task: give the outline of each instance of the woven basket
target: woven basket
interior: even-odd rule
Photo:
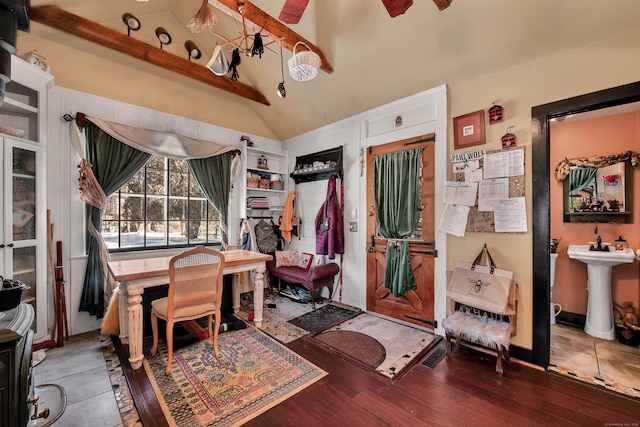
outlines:
[[[311,80],[317,76],[319,67],[321,66],[322,62],[318,54],[310,50],[307,44],[303,42],[298,42],[294,45],[293,52],[293,56],[288,61],[289,71],[290,75],[294,80],[302,82]],[[302,45],[308,49],[308,50],[297,53],[296,50],[298,45]]]

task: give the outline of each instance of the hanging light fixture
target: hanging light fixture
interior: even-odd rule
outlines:
[[[199,59],[202,55],[200,50],[195,43],[191,40],[187,40],[184,45],[188,53],[188,59],[190,62],[192,58],[195,59]]]
[[[171,43],[172,39],[170,35],[167,30],[166,30],[162,27],[158,27],[155,31],[157,37],[160,42],[160,47],[161,51],[163,49],[163,45],[167,45]]]
[[[284,84],[284,71],[283,60],[282,45],[282,41],[280,44],[280,54],[281,70],[282,82],[279,83],[277,87],[277,94],[282,98],[286,98],[286,90]]]
[[[223,76],[228,73],[229,69],[229,65],[222,49],[221,46],[216,43],[213,53],[211,58],[207,64],[207,68],[209,68],[214,74],[219,76]]]
[[[141,24],[139,20],[133,15],[130,13],[127,13],[123,14],[122,19],[124,23],[127,27],[127,35],[130,36],[130,33],[133,29],[133,31],[137,31],[141,28]]]

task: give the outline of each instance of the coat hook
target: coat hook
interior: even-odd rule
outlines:
[[[402,117],[399,115],[398,115],[395,120],[395,126],[398,127],[402,126],[403,122]]]

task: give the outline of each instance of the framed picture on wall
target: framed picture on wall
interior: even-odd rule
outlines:
[[[485,142],[484,115],[484,110],[481,110],[453,118],[454,134],[454,148],[457,149],[484,144]]]

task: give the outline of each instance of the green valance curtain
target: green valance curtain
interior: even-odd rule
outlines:
[[[231,165],[233,156],[233,152],[228,152],[215,156],[202,159],[188,159],[187,162],[189,168],[196,179],[201,189],[209,201],[216,209],[220,216],[222,244],[226,250],[228,242],[228,210],[231,176]]]
[[[120,142],[103,131],[97,126],[91,122],[87,122],[85,127],[86,139],[86,158],[91,167],[94,177],[104,193],[104,201],[97,203],[99,206],[88,204],[87,208],[90,227],[96,231],[88,235],[88,257],[79,309],[102,318],[104,313],[104,291],[105,276],[103,254],[106,250],[104,242],[100,233],[102,226],[102,209],[107,197],[116,191],[141,169],[151,156],[151,154],[145,153]]]
[[[406,295],[407,290],[417,289],[411,265],[407,239],[414,233],[417,222],[417,211],[421,201],[421,189],[420,174],[422,154],[422,148],[417,148],[376,156],[374,158],[375,203],[377,230],[382,237],[390,240],[387,246],[385,266],[385,287],[391,290],[394,296]]]
[[[572,168],[569,173],[570,185],[570,194],[574,195],[578,194],[586,188],[592,182],[595,177],[598,170],[597,168],[587,167],[580,167],[578,168]]]

